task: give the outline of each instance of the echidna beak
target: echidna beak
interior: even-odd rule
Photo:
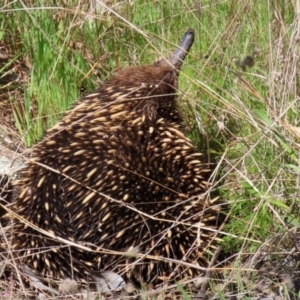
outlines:
[[[179,45],[170,57],[169,60],[172,65],[177,69],[180,69],[182,63],[194,42],[195,33],[193,29],[189,29],[184,35]]]

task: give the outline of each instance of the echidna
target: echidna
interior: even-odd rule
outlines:
[[[169,59],[150,65],[128,68],[121,71],[93,92],[80,99],[33,149],[33,156],[25,170],[21,170],[21,180],[15,184],[20,193],[14,200],[14,211],[19,217],[14,219],[13,248],[24,264],[44,276],[60,279],[68,277],[83,281],[89,280],[91,272],[106,271],[116,272],[128,280],[156,284],[167,280],[200,273],[199,269],[191,267],[205,264],[205,254],[207,246],[211,241],[219,209],[213,206],[208,195],[208,178],[211,172],[208,164],[201,161],[201,155],[183,132],[182,118],[176,100],[178,71],[194,40],[194,30],[187,30],[178,48]],[[133,246],[139,249],[138,257],[133,258],[123,254]],[[87,247],[94,251],[89,251],[62,241],[62,239]]]

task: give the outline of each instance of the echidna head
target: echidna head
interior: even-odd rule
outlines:
[[[158,62],[151,65],[127,68],[117,73],[115,77],[107,82],[103,87],[102,91],[108,95],[103,98],[109,99],[115,103],[126,102],[130,102],[128,109],[143,110],[146,116],[152,120],[156,117],[163,117],[176,122],[181,120],[177,109],[176,98],[178,74],[183,60],[191,47],[194,40],[194,32],[191,28],[185,34],[179,46],[170,57],[168,60],[163,59]]]

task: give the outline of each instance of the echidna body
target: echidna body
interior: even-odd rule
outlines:
[[[216,224],[217,209],[212,208],[207,194],[208,186],[207,179],[210,173],[209,166],[201,161],[201,155],[183,133],[180,114],[176,101],[176,91],[178,70],[166,60],[156,64],[125,69],[109,80],[93,93],[83,97],[65,115],[60,122],[47,132],[44,138],[34,146],[32,158],[21,174],[21,180],[16,184],[21,193],[14,201],[15,212],[21,217],[14,220],[13,246],[23,263],[40,274],[57,279],[70,278],[89,280],[91,272],[100,271],[113,271],[128,279],[150,283],[155,283],[184,276],[189,269],[188,274],[198,274],[198,270],[165,259],[173,259],[197,265],[204,263],[205,249],[211,240],[212,232],[206,229]],[[45,231],[52,235],[90,248],[96,251],[87,251],[74,246],[67,245],[37,231],[32,225]],[[118,253],[127,251],[132,247],[138,247],[140,256],[133,259]]]

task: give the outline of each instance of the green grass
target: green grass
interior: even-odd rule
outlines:
[[[210,154],[218,159],[217,178],[214,189],[218,189],[227,206],[230,222],[225,226],[223,247],[229,255],[239,253],[239,267],[246,262],[242,258],[261,251],[272,253],[278,261],[295,245],[288,233],[292,230],[298,233],[300,200],[299,195],[300,176],[299,159],[299,89],[299,19],[300,7],[297,1],[281,1],[277,0],[259,1],[252,0],[242,1],[235,0],[221,1],[145,1],[138,0],[120,2],[112,0],[109,11],[104,6],[95,11],[89,1],[82,1],[79,6],[76,1],[66,6],[57,1],[58,8],[53,6],[51,1],[12,1],[0,10],[0,36],[15,55],[30,62],[32,71],[30,80],[24,91],[24,107],[15,106],[14,115],[18,131],[24,136],[28,147],[38,140],[46,129],[51,127],[83,92],[91,91],[99,84],[123,67],[150,63],[161,56],[170,54],[188,27],[196,31],[196,40],[182,70],[180,81],[180,99],[191,138],[203,150],[203,143],[208,145]],[[254,50],[258,50],[254,67],[243,72],[234,62],[252,54]]]

